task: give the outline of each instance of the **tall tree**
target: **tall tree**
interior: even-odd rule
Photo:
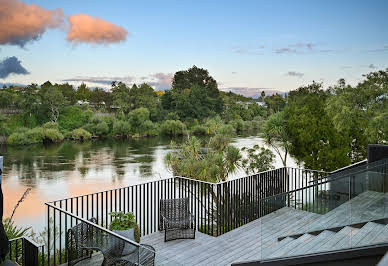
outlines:
[[[128,114],[131,110],[131,105],[130,100],[129,89],[124,83],[120,82],[117,84],[112,82],[112,86],[111,91],[112,89],[113,104],[117,109],[120,112],[124,114]]]
[[[169,106],[183,119],[202,119],[210,115],[221,114],[223,110],[223,102],[218,89],[217,82],[209,74],[207,70],[194,66],[186,71],[179,71],[175,73],[172,84],[171,95],[167,94],[164,98],[170,101],[164,101],[163,106]]]
[[[41,89],[42,106],[47,109],[50,119],[51,122],[57,122],[59,116],[62,109],[66,104],[66,100],[62,93],[61,92],[57,87],[49,87],[42,90]]]
[[[325,109],[327,100],[329,93],[323,90],[321,84],[313,82],[309,85],[290,92],[288,104],[285,110],[285,114],[287,125],[287,130],[292,144],[290,152],[298,161],[303,162],[305,168],[330,171],[349,164],[350,160],[347,156],[349,148],[343,146],[345,139],[335,128],[331,119]]]
[[[91,90],[87,87],[85,83],[82,83],[78,88],[76,92],[76,99],[82,101],[89,101],[90,99],[91,94]]]

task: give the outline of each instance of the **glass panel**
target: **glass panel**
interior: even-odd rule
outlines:
[[[387,209],[387,188],[386,186],[388,178],[387,173],[387,161],[381,161],[368,165],[364,170],[354,174],[352,177],[352,187],[351,222],[354,229],[350,245],[352,247],[358,247],[371,245],[388,241],[388,231],[387,220],[388,216]]]

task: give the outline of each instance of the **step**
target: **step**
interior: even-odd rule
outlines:
[[[369,229],[367,234],[363,234],[365,235],[360,237],[355,238],[356,236],[353,238],[352,239],[351,244],[352,242],[352,246],[363,246],[368,245],[373,242],[373,239],[377,237],[382,231],[386,225],[381,224],[373,222],[368,222],[364,227],[368,226]]]
[[[280,249],[285,246],[289,243],[293,241],[295,239],[288,237],[284,239],[271,246],[263,248],[262,253],[262,258],[268,258],[273,254],[275,253]]]
[[[382,243],[384,242],[388,242],[388,224],[384,226],[384,228],[380,231],[379,235],[378,235],[373,239],[370,241],[374,244]]]
[[[281,257],[293,250],[298,246],[301,245],[305,245],[310,241],[316,237],[314,236],[309,234],[305,234],[300,237],[290,242],[286,245],[279,249],[268,257],[272,258]]]
[[[323,231],[312,239],[312,240],[305,245],[301,246],[300,247],[299,249],[295,249],[293,252],[289,252],[288,255],[292,256],[293,255],[300,255],[309,253],[309,249],[310,250],[315,246],[320,244],[321,243],[326,241],[335,235],[336,233],[331,231],[325,230]]]
[[[346,241],[346,240],[350,241],[350,237],[352,232],[354,228],[347,226],[344,227],[344,228],[339,231],[333,236],[323,241],[318,245],[309,250],[309,253],[313,253],[325,251],[332,249],[336,244],[342,240],[342,241]]]

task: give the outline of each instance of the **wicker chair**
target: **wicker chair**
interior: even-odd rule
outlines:
[[[71,266],[76,264],[81,261],[85,259],[90,259],[93,249],[87,248],[86,249],[85,244],[88,240],[93,238],[91,229],[89,225],[82,222],[67,230],[66,235],[66,242],[65,246],[66,246],[68,265]],[[97,221],[94,217],[88,220],[93,223],[97,223]]]
[[[182,198],[178,199],[161,199],[159,203],[160,218],[159,223],[159,231],[165,230],[165,236],[164,241],[166,242],[171,240],[180,239],[195,239],[195,217],[190,213],[189,208],[189,198]]]
[[[67,230],[66,239],[66,246],[68,257],[68,265],[70,266],[74,265],[83,260],[90,259],[93,251],[97,251],[102,253],[104,258],[102,265],[139,265],[139,259],[140,261],[140,265],[153,266],[155,258],[155,251],[153,247],[148,245],[140,245],[140,247],[136,247],[132,253],[123,256],[123,252],[126,242],[120,239],[86,223],[82,222]],[[98,222],[94,217],[88,220],[96,224]]]

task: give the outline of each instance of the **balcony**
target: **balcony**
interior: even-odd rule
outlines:
[[[297,260],[307,255],[316,256],[325,252],[345,252],[361,248],[365,249],[388,243],[388,158],[371,163],[366,162],[329,173],[318,171],[285,167],[233,180],[217,183],[211,183],[180,177],[176,177],[64,199],[46,203],[47,209],[47,225],[48,229],[46,253],[39,261],[39,265],[58,265],[67,264],[70,255],[65,248],[68,229],[81,224],[88,226],[95,234],[96,243],[101,239],[117,239],[137,249],[134,265],[149,265],[142,262],[144,252],[153,252],[156,265],[254,265],[258,263],[270,265],[281,265],[276,262],[287,260]],[[189,198],[190,209],[195,216],[195,222],[197,230],[195,239],[184,239],[164,242],[164,233],[158,231],[159,223],[159,199]],[[140,227],[141,239],[139,244],[113,232],[108,229],[112,219],[109,212],[133,212]],[[98,250],[94,251],[77,250],[76,257],[81,260],[77,265],[100,265],[104,259],[104,253]],[[151,245],[155,250],[149,250],[140,244]],[[90,218],[95,218],[95,222],[91,222]]]

